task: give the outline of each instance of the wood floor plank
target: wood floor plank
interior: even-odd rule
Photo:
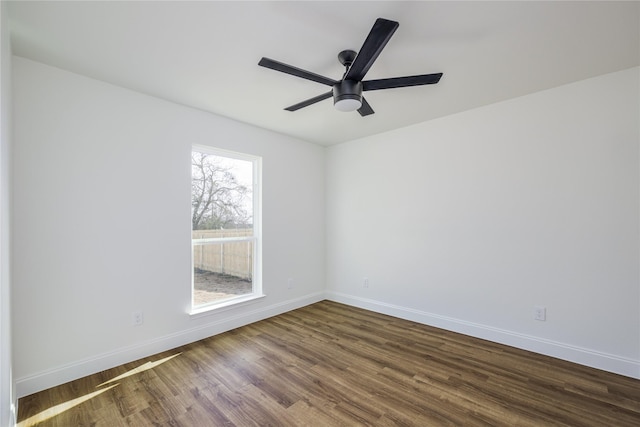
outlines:
[[[176,427],[205,426],[516,426],[534,427],[547,426],[640,426],[640,381],[537,354],[328,301],[318,303],[163,353],[105,371],[22,398],[19,402],[19,425],[117,427],[171,426]]]

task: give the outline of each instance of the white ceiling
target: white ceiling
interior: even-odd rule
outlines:
[[[182,1],[43,2],[17,1],[8,5],[13,50],[15,54],[130,89],[324,145],[329,145],[386,131],[579,80],[640,65],[640,2],[501,2],[411,1],[295,2],[273,1],[254,2]],[[366,97],[376,113],[363,119],[357,112],[339,113],[328,99],[293,113],[282,108],[328,91],[327,86],[257,66],[259,59],[264,56],[338,80],[345,71],[337,59],[338,52],[347,48],[358,50],[377,17],[397,20],[400,26],[364,80],[397,76],[444,72],[442,80],[436,85],[365,92]]]

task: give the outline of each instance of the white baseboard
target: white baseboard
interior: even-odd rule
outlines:
[[[574,346],[559,342],[470,322],[413,309],[364,298],[335,292],[326,291],[326,299],[384,314],[455,332],[526,350],[633,378],[640,379],[640,361]]]
[[[226,317],[220,320],[165,336],[153,339],[81,360],[24,377],[16,379],[16,394],[19,398],[89,375],[184,345],[280,314],[323,300],[325,296],[324,292],[316,293],[253,310],[247,309],[236,315]]]

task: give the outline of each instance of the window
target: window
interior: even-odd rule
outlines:
[[[199,312],[248,300],[261,296],[260,243],[260,158],[206,147],[193,147],[192,155],[192,312]]]

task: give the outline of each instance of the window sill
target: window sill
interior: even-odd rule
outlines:
[[[218,303],[213,303],[206,305],[200,306],[196,308],[192,308],[188,313],[192,319],[202,317],[208,315],[225,311],[240,306],[245,306],[265,297],[267,295],[261,294],[252,294],[238,297],[225,300]]]

